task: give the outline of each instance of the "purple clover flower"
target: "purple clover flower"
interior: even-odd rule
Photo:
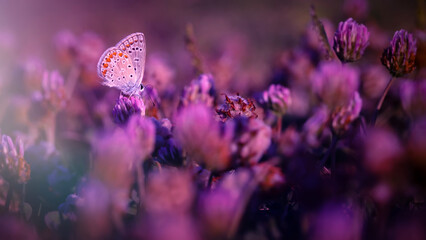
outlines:
[[[120,96],[115,105],[113,109],[113,115],[114,121],[118,124],[125,124],[129,120],[130,116],[134,115],[138,115],[142,116],[145,115],[145,105],[141,98],[138,96],[128,96],[120,95]]]
[[[233,155],[236,159],[238,164],[251,166],[257,163],[269,147],[271,142],[272,132],[271,128],[262,121],[258,119],[248,118],[244,117],[240,117],[227,122],[228,131],[230,128],[234,133],[232,145],[232,151]]]
[[[277,85],[273,84],[272,86],[271,84],[268,90],[263,92],[262,98],[262,102],[266,105],[266,107],[274,112],[279,115],[284,115],[287,111],[292,101],[292,100],[289,89],[284,87],[285,86]]]
[[[417,42],[413,35],[409,33],[405,30],[401,29],[401,30],[395,32],[394,36],[390,43],[390,46],[384,50],[381,59],[382,64],[388,69],[391,75],[395,77],[399,77],[405,74],[412,72],[415,68],[415,62],[417,47]]]
[[[332,121],[332,125],[333,131],[339,135],[342,134],[349,129],[350,124],[357,118],[358,118],[362,107],[362,100],[358,92],[355,92],[353,97],[349,104],[346,106],[338,107],[334,112],[331,117]]]
[[[313,90],[318,94],[321,99],[330,109],[334,109],[335,107],[347,105],[351,99],[355,91],[357,91],[359,84],[359,74],[357,70],[351,67],[346,65],[342,65],[338,62],[327,62],[322,64],[312,78]]]
[[[343,62],[353,62],[359,60],[363,54],[365,49],[369,43],[369,33],[365,25],[359,24],[351,18],[350,18],[344,22],[340,22],[337,30],[334,35],[334,43],[333,48],[335,52],[339,59]]]
[[[30,172],[31,174],[30,166],[24,158],[24,146],[22,141],[18,140],[14,143],[10,137],[6,135],[2,135],[1,143],[0,162],[0,174],[8,181],[14,183],[26,183],[30,178]],[[17,144],[18,148],[14,145]]]
[[[231,145],[232,135],[227,132],[221,133],[219,123],[214,118],[212,110],[203,104],[192,104],[187,107],[182,109],[177,115],[174,122],[174,135],[178,143],[188,152],[188,156],[195,161],[210,170],[217,171],[223,170],[229,167],[230,163]]]
[[[185,87],[181,99],[181,106],[185,107],[186,106],[192,103],[203,103],[210,107],[214,106],[215,97],[214,78],[209,74],[202,74],[196,79],[192,81],[190,85]]]
[[[42,96],[43,100],[47,105],[51,109],[54,111],[58,111],[65,107],[67,101],[67,97],[63,78],[58,71],[53,71],[51,72],[45,72],[43,76],[42,85]]]

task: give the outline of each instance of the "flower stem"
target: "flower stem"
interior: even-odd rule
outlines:
[[[382,95],[382,96],[379,101],[373,116],[371,123],[374,126],[380,110],[384,101],[385,98],[391,86],[394,81],[395,78],[393,77],[391,77]]]
[[[9,208],[13,192],[12,185],[13,184],[9,184],[9,188],[7,193],[5,205],[5,210],[7,214],[9,212]]]

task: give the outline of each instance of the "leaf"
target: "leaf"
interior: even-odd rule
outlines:
[[[57,211],[52,211],[48,213],[47,213],[44,218],[45,219],[45,223],[48,228],[52,230],[58,229],[59,226],[61,221],[60,218],[59,212]]]
[[[325,48],[326,54],[327,59],[331,59],[335,57],[335,56],[328,41],[328,38],[324,28],[324,26],[317,16],[314,5],[311,5],[311,12],[310,12],[313,23],[316,29],[319,34],[319,39],[321,42],[324,48]]]

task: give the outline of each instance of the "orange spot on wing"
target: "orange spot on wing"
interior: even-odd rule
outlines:
[[[103,65],[104,68],[107,68],[108,66],[107,62],[106,64],[105,62]]]
[[[120,52],[119,55],[121,58],[123,55],[123,53]]]
[[[116,55],[118,54],[115,52],[113,52],[114,57]]]
[[[128,56],[126,55],[123,56],[126,58],[128,58]]]
[[[130,47],[130,45],[128,44],[126,44],[126,47]]]
[[[109,58],[106,59],[107,62],[111,62],[111,59]]]
[[[102,72],[103,76],[105,76],[107,71],[108,70],[103,70]]]

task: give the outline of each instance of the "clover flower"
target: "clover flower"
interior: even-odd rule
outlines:
[[[262,102],[266,105],[266,107],[274,112],[279,115],[284,115],[287,111],[292,101],[292,100],[289,89],[282,86],[273,84],[272,86],[271,84],[268,90],[263,92],[262,98]]]
[[[201,74],[198,78],[192,81],[190,85],[185,87],[183,93],[181,97],[181,106],[186,106],[192,103],[203,103],[210,107],[214,107],[215,94],[214,81],[213,77],[209,74]]]
[[[237,160],[237,164],[248,165],[253,165],[257,163],[269,147],[271,142],[272,132],[271,128],[262,121],[258,119],[252,119],[244,117],[240,117],[227,122],[228,129],[232,129],[234,133],[232,145],[232,151],[233,155]]]
[[[141,98],[138,96],[128,96],[120,95],[114,107],[112,112],[114,120],[117,124],[126,124],[131,115],[138,115],[142,116],[145,115],[145,105]]]
[[[405,74],[409,73],[413,71],[415,67],[415,62],[417,47],[417,42],[413,35],[409,33],[405,30],[401,29],[401,30],[395,32],[395,33],[389,47],[385,49],[382,55],[381,60],[382,64],[388,69],[391,75],[395,77],[399,77]]]
[[[136,153],[138,159],[143,160],[149,156],[153,152],[155,144],[156,136],[156,129],[154,124],[151,119],[140,116],[135,115],[130,118],[126,127],[126,131],[127,135],[132,143],[132,147]]]
[[[225,94],[225,101],[222,105],[218,107],[216,111],[219,117],[222,121],[224,121],[237,117],[241,116],[245,116],[251,118],[257,118],[257,115],[255,111],[256,107],[251,99],[246,99],[238,95],[238,94],[233,96],[229,96]]]
[[[369,43],[369,33],[365,25],[359,24],[351,18],[350,18],[344,22],[340,22],[337,30],[334,35],[334,43],[333,48],[335,52],[339,59],[343,62],[353,62],[359,60],[363,54],[365,49]]]
[[[30,166],[24,158],[24,146],[22,141],[18,140],[14,143],[10,137],[6,135],[2,135],[1,143],[0,162],[0,175],[8,181],[14,183],[21,183],[19,184],[27,183],[30,178],[30,172],[31,174]],[[17,149],[16,144],[18,147]]]
[[[340,63],[333,61],[335,62],[327,62],[322,64],[312,78],[313,90],[330,109],[334,109],[336,107],[348,104],[352,97],[355,91],[357,91],[359,84],[359,75],[357,70],[349,66],[345,65],[342,66]]]
[[[178,113],[174,121],[174,135],[177,141],[187,152],[189,157],[198,163],[210,170],[223,170],[230,166],[231,137],[230,133],[226,131],[222,133],[218,122],[214,118],[211,109],[203,104],[195,104],[184,108]]]
[[[362,100],[358,92],[355,92],[353,98],[347,106],[343,106],[336,108],[331,117],[332,121],[332,127],[334,132],[338,134],[342,134],[349,129],[350,124],[357,118],[358,118],[362,107]]]
[[[58,71],[54,71],[50,72],[45,72],[43,76],[42,85],[42,98],[45,103],[48,107],[54,111],[58,111],[62,109],[66,106],[67,98],[66,92],[64,84],[64,80]]]
[[[327,134],[326,130],[327,124],[329,120],[329,110],[326,106],[322,106],[315,110],[314,114],[307,120],[303,126],[303,135],[304,139],[309,146],[316,147],[321,143],[321,138],[322,140],[323,136]]]

